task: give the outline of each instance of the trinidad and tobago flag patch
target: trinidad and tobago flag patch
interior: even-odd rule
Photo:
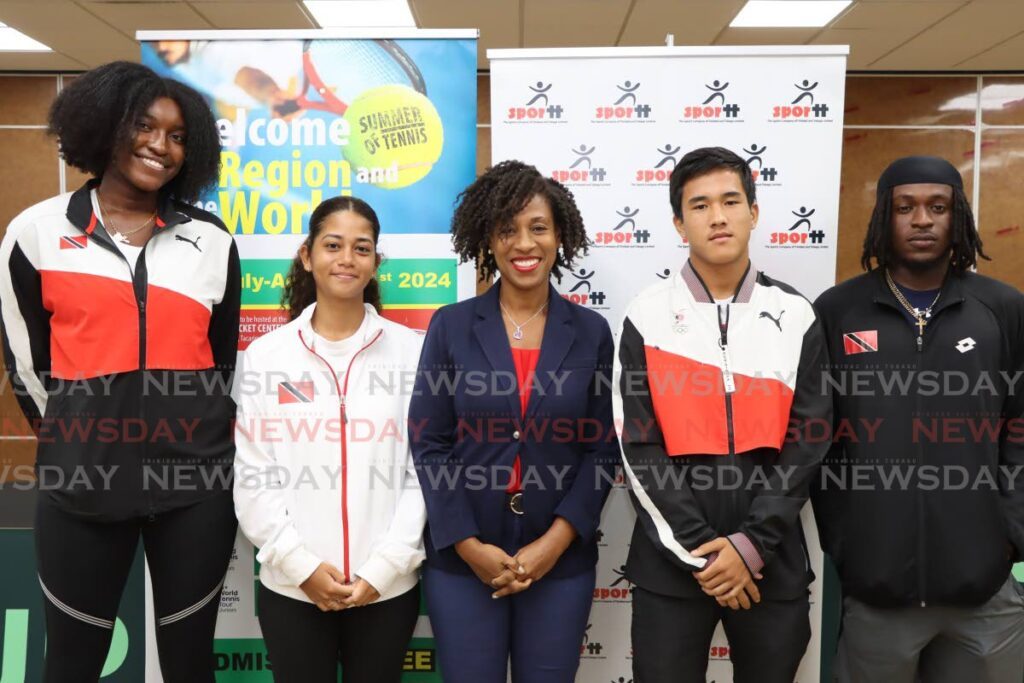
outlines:
[[[312,403],[314,398],[314,387],[312,381],[301,381],[297,382],[281,382],[278,386],[278,404],[305,403]]]
[[[845,355],[853,355],[863,353],[878,352],[878,335],[877,330],[869,330],[855,332],[845,333],[843,337]]]
[[[59,246],[61,250],[68,249],[85,249],[88,244],[88,235],[80,235],[70,236],[66,235],[60,237],[60,244]]]

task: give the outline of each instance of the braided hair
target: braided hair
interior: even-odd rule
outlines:
[[[511,224],[515,216],[537,195],[545,197],[550,205],[561,246],[551,273],[561,282],[561,267],[570,268],[577,256],[586,254],[589,242],[582,219],[571,192],[558,181],[542,175],[535,167],[516,160],[508,160],[493,166],[463,191],[453,217],[451,229],[453,246],[461,262],[476,261],[481,280],[487,280],[498,271],[494,255],[487,252],[494,230]]]
[[[976,227],[970,205],[961,187],[953,186],[950,229],[951,245],[950,266],[954,274],[959,275],[976,266],[978,257],[991,260],[983,251],[981,239]],[[880,194],[875,205],[864,241],[861,262],[863,269],[867,271],[872,270],[872,259],[876,262],[875,268],[889,268],[893,264],[892,243],[892,218],[893,190],[889,188]]]

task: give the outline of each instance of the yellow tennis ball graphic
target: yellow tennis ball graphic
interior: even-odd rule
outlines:
[[[390,189],[406,187],[425,177],[440,157],[443,149],[443,125],[435,107],[426,96],[408,86],[393,84],[369,89],[357,97],[349,106],[344,116],[350,126],[349,144],[343,148],[345,157],[358,173],[362,169],[368,169],[371,184]]]

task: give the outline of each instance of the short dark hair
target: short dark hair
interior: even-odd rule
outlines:
[[[327,199],[320,203],[312,213],[309,222],[308,235],[303,243],[311,255],[314,243],[328,217],[337,212],[352,211],[368,221],[372,225],[374,246],[379,242],[381,227],[377,214],[367,202],[355,197],[340,196]],[[316,301],[316,285],[312,273],[305,270],[300,254],[297,252],[290,267],[282,292],[282,307],[287,308],[290,319],[294,320],[305,308]],[[363,290],[363,302],[371,304],[378,313],[383,309],[379,281],[372,277]]]
[[[670,202],[674,216],[682,221],[682,195],[685,184],[695,178],[722,169],[734,171],[739,176],[749,207],[756,203],[756,189],[751,169],[748,163],[732,151],[722,147],[706,147],[690,151],[680,160],[671,173],[669,185]]]
[[[76,78],[57,96],[50,109],[48,119],[48,132],[57,137],[61,155],[68,164],[96,177],[101,177],[121,145],[130,144],[135,134],[135,125],[156,99],[163,97],[171,98],[180,109],[186,128],[185,161],[180,171],[162,190],[182,201],[193,202],[217,181],[221,149],[216,122],[208,105],[201,95],[190,87],[172,79],[161,77],[146,66],[126,61],[116,61],[96,68]]]
[[[983,252],[981,239],[976,227],[970,205],[962,188],[952,186],[952,198],[950,222],[951,253],[950,266],[954,274],[960,275],[976,266],[978,257],[987,260],[992,260]],[[893,262],[892,245],[893,221],[893,188],[889,188],[877,195],[876,201],[864,240],[861,262],[864,271],[873,270],[872,259],[876,262],[878,268],[888,268]]]
[[[560,267],[571,268],[577,255],[586,254],[589,243],[582,218],[570,190],[557,181],[540,173],[535,167],[516,160],[508,160],[493,166],[460,194],[451,227],[453,246],[462,264],[473,259],[477,264],[481,280],[485,280],[497,271],[496,261],[487,249],[493,231],[510,223],[536,194],[545,197],[550,205],[561,245],[551,272],[557,280],[561,280]]]

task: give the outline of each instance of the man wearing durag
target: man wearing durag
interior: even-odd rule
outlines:
[[[812,497],[823,546],[837,566],[844,596],[837,673],[843,683],[982,683],[1019,683],[1024,677],[1024,595],[1010,568],[1024,556],[1024,297],[1015,288],[973,272],[978,258],[986,259],[957,168],[942,158],[917,156],[895,160],[879,178],[876,203],[864,242],[862,264],[866,272],[823,293],[815,304],[824,327],[833,365],[826,380],[834,385],[836,438]]]

